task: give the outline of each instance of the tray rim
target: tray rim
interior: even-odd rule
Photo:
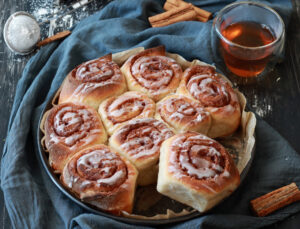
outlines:
[[[37,140],[38,150],[37,155],[39,163],[41,163],[49,178],[64,195],[70,199],[75,203],[83,208],[88,211],[92,213],[117,220],[126,223],[138,225],[149,226],[154,226],[170,224],[187,221],[187,220],[206,215],[214,209],[214,207],[208,211],[203,213],[196,211],[186,215],[171,218],[167,219],[137,219],[121,216],[116,216],[105,212],[98,209],[87,203],[83,202],[79,199],[72,193],[62,185],[59,179],[50,166],[48,162],[47,154],[44,150],[41,144],[41,140],[44,135],[40,128],[40,124],[46,111],[52,108],[52,102],[57,92],[56,90],[45,102],[40,115],[39,120],[37,131]],[[255,142],[252,149],[250,158],[240,175],[240,179],[241,181],[238,187],[230,196],[239,189],[246,177],[249,171],[255,154],[256,142],[255,131],[254,134]],[[227,199],[226,198],[216,205],[217,206]]]

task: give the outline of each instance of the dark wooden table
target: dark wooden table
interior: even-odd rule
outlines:
[[[300,0],[293,0],[293,11],[292,18],[287,30],[286,57],[283,63],[277,65],[272,75],[258,84],[245,86],[240,86],[240,90],[246,95],[250,109],[258,114],[279,132],[283,136],[289,141],[296,151],[300,153],[300,63]],[[38,19],[42,19],[51,13],[51,9],[58,9],[67,5],[65,4],[58,4],[59,0],[50,0],[46,1],[38,0],[9,0],[11,1],[0,0],[0,27],[1,31],[0,46],[0,105],[1,109],[0,118],[0,156],[5,141],[7,125],[14,98],[16,86],[24,67],[31,55],[25,56],[16,55],[9,51],[4,42],[2,35],[4,24],[10,14],[22,10],[31,13]],[[58,32],[70,27],[80,20],[97,11],[103,7],[109,1],[101,0],[97,0],[74,12],[54,21],[49,24],[44,24],[42,28],[42,37]],[[291,228],[298,229],[300,224],[300,213],[299,213],[269,228]],[[2,192],[0,190],[0,228],[7,229],[11,228],[11,226],[7,212],[4,205]]]

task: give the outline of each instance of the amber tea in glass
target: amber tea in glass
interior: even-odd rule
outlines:
[[[267,26],[254,22],[249,21],[240,22],[234,23],[224,28],[221,27],[221,32],[224,37],[230,41],[234,43],[248,47],[258,47],[267,45],[274,41],[275,37]],[[239,76],[245,77],[249,77],[257,75],[261,73],[264,69],[272,52],[270,49],[267,49],[259,55],[252,56],[248,56],[236,57],[234,51],[232,51],[227,43],[221,40],[222,52],[225,63],[229,70]]]
[[[272,9],[267,6],[260,3],[250,2],[237,2],[229,5],[220,11],[215,19],[212,32],[218,34],[211,39],[217,39],[217,41],[214,45],[220,50],[219,55],[220,55],[229,71],[240,77],[252,77],[260,75],[264,71],[270,62],[276,62],[276,57],[282,54],[284,42],[284,25],[282,20],[278,14]]]

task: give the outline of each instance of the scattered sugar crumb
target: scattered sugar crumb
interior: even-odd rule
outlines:
[[[264,117],[268,116],[272,111],[273,109],[271,105],[269,104],[267,105],[268,102],[266,98],[260,98],[260,102],[259,103],[259,99],[257,95],[254,95],[253,98],[252,103],[252,107],[255,113],[257,113],[259,116]]]

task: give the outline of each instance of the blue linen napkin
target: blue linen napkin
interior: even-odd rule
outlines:
[[[43,47],[35,56],[31,58],[25,68],[22,76],[18,83],[14,103],[9,121],[6,141],[1,162],[1,184],[7,209],[14,228],[130,228],[138,228],[134,225],[130,225],[87,212],[63,195],[52,182],[39,164],[34,151],[37,150],[36,133],[38,126],[38,119],[45,105],[45,101],[49,99],[59,87],[67,73],[77,65],[87,60],[96,58],[111,52],[113,53],[140,46],[151,47],[163,44],[169,52],[177,53],[190,60],[196,58],[209,63],[213,63],[210,47],[210,32],[212,21],[207,23],[193,22],[182,22],[161,28],[151,28],[146,18],[161,12],[164,1],[143,0],[119,1],[112,2],[98,13],[91,16],[81,22],[73,29],[73,34],[60,43],[56,42]],[[284,185],[295,182],[300,186],[300,156],[290,146],[275,130],[262,120],[258,119],[256,131],[257,144],[256,149],[256,154],[248,175],[236,192],[210,213],[201,217],[171,226],[177,228],[256,228],[272,224],[300,211],[300,204],[296,203],[278,211],[270,216],[259,218],[252,215],[248,205],[250,200]],[[277,10],[287,24],[292,7],[290,1],[278,0],[265,2]],[[204,1],[193,1],[194,4],[212,12],[216,12],[233,1],[217,0],[206,0]]]

